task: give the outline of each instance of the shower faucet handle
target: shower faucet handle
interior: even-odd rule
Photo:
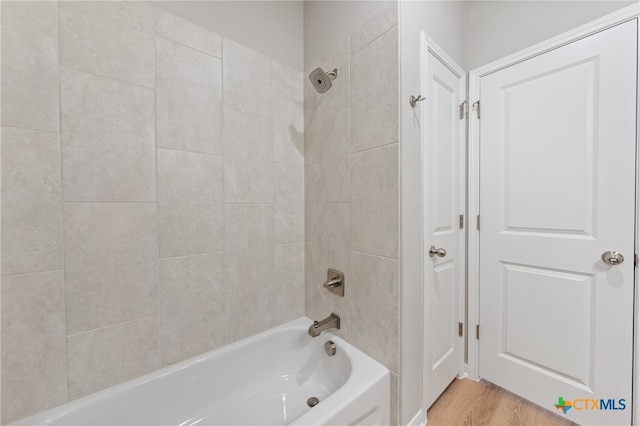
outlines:
[[[328,269],[327,276],[327,281],[323,285],[323,287],[335,294],[341,297],[344,297],[344,284],[345,286],[344,278],[344,274],[340,271],[332,269]]]

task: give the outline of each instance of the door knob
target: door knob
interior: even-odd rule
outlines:
[[[432,257],[436,256],[437,255],[439,257],[445,257],[447,254],[446,250],[443,248],[436,248],[435,246],[431,245],[429,249],[429,256]]]
[[[624,262],[624,256],[620,253],[616,251],[610,250],[612,251],[607,251],[602,254],[601,257],[604,262],[610,265],[618,265]]]

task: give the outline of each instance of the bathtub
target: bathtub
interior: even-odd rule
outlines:
[[[353,424],[384,425],[389,424],[390,379],[387,369],[329,331],[315,338],[308,337],[307,330],[312,321],[305,316],[286,324],[119,385],[115,386],[19,421],[14,425],[289,425],[349,425]],[[324,345],[330,339],[336,344],[336,353],[332,356],[326,355]],[[310,408],[307,403],[310,397],[317,397],[320,403]]]

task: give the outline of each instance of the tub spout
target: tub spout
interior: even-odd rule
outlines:
[[[308,332],[309,336],[313,337],[317,337],[322,333],[332,328],[340,329],[340,317],[334,313],[331,313],[328,317],[320,321],[314,321],[312,325],[309,327]]]

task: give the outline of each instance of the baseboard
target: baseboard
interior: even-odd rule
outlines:
[[[416,413],[416,414],[407,424],[407,426],[424,426],[425,424],[426,418],[425,420],[424,414],[422,410],[421,410]]]

